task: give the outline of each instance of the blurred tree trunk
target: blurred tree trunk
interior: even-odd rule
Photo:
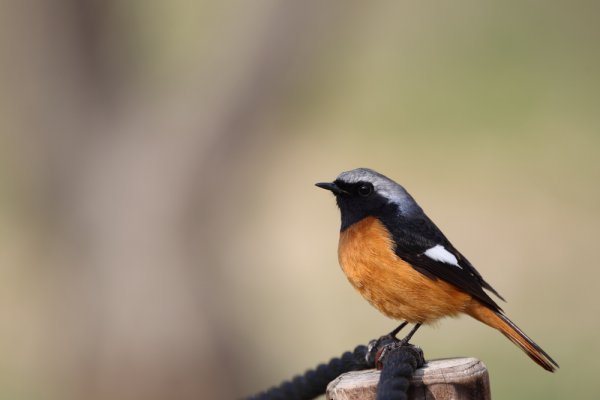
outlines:
[[[289,62],[317,37],[319,31],[303,29],[314,11],[310,1],[284,5],[274,2],[258,3],[239,18],[254,20],[239,32],[219,36],[221,49],[233,63],[225,69],[217,62],[193,76],[192,90],[169,93],[166,98],[130,83],[137,72],[134,58],[126,52],[131,31],[116,22],[113,14],[117,2],[63,0],[50,2],[31,0],[5,7],[2,36],[14,38],[3,43],[11,57],[3,62],[10,76],[5,83],[14,97],[9,122],[27,135],[14,138],[32,157],[22,162],[36,200],[37,215],[46,217],[45,233],[52,238],[44,254],[51,260],[39,270],[41,312],[45,319],[38,332],[42,354],[40,372],[53,371],[47,382],[54,382],[58,397],[101,399],[230,398],[238,395],[235,349],[227,317],[216,313],[219,296],[218,256],[214,252],[219,220],[213,213],[220,200],[218,193],[228,193],[227,179],[247,158],[243,157],[247,145],[256,151],[261,141],[274,140],[258,133],[255,124],[274,103],[289,77]],[[233,42],[243,37],[248,48],[242,49]]]

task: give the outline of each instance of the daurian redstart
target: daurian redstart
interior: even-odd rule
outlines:
[[[402,340],[406,344],[421,325],[432,322],[444,317],[465,313],[501,332],[545,370],[554,371],[559,365],[543,350],[511,321],[484,289],[504,300],[482,277],[473,266],[450,242],[403,187],[385,176],[369,169],[360,168],[341,173],[332,183],[316,183],[318,187],[329,190],[334,194],[341,213],[341,229],[338,252],[339,262],[350,283],[376,308],[388,317],[405,321],[391,333],[394,337],[407,323],[415,323],[414,329]]]

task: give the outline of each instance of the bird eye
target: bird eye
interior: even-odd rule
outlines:
[[[366,197],[370,195],[373,191],[373,185],[369,183],[365,183],[358,187],[358,194],[364,197]]]

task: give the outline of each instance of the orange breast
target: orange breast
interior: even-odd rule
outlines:
[[[472,297],[454,286],[440,279],[433,280],[420,273],[398,257],[394,252],[393,241],[389,232],[377,218],[368,217],[351,226],[341,233],[338,252],[340,265],[351,283],[371,304],[384,314],[392,318],[406,320],[412,323],[428,323],[445,316],[452,316],[463,311]]]

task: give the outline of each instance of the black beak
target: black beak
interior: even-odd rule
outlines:
[[[336,195],[343,194],[347,194],[349,193],[345,191],[332,182],[324,182],[320,183],[316,183],[315,185],[320,188],[328,190],[332,192]]]

